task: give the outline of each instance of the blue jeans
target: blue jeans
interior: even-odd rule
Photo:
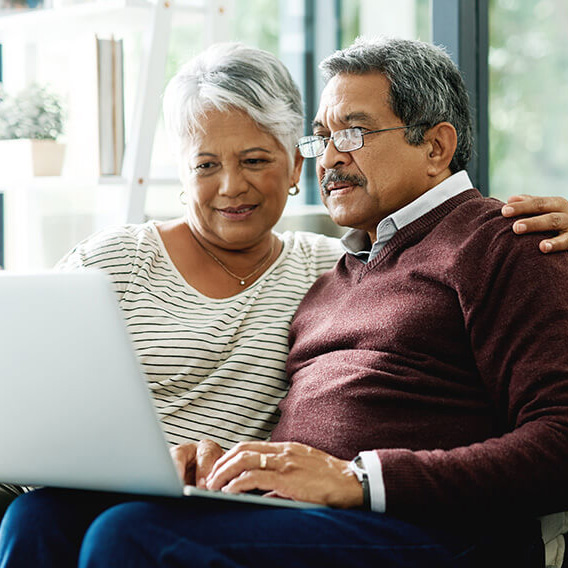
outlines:
[[[10,507],[0,527],[0,567],[46,567],[119,568],[172,567],[212,567],[225,568],[260,567],[279,568],[346,567],[417,568],[516,566],[538,566],[526,563],[528,556],[525,549],[517,562],[508,554],[506,564],[497,559],[494,564],[484,556],[488,552],[495,559],[496,550],[483,544],[483,539],[453,535],[437,530],[421,528],[380,514],[365,511],[324,509],[302,510],[171,499],[142,499],[109,494],[43,489],[19,497]],[[519,535],[519,544],[527,545],[527,535]],[[529,536],[538,542],[537,531]]]

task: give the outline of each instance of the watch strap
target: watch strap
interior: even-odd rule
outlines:
[[[369,478],[362,459],[360,455],[358,455],[350,462],[349,466],[351,470],[356,476],[358,480],[361,484],[363,491],[363,509],[367,510],[371,510],[371,504],[370,491]]]

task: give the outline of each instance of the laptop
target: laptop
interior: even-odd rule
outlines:
[[[92,270],[73,272],[50,272],[35,274],[0,273],[0,482],[138,494],[153,496],[217,499],[283,507],[317,507],[313,504],[250,494],[229,494],[185,486],[176,469],[154,408],[143,372],[134,350],[110,280],[103,272]]]

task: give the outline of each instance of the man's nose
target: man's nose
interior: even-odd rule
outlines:
[[[323,154],[318,159],[318,165],[326,170],[330,169],[334,169],[342,165],[349,163],[352,159],[350,152],[342,152],[338,151],[332,139],[329,139]]]

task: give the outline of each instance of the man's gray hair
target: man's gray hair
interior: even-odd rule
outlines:
[[[166,87],[163,98],[163,107],[166,129],[173,148],[179,156],[183,155],[193,134],[203,129],[202,122],[208,111],[215,110],[225,111],[238,109],[245,112],[265,131],[274,136],[287,152],[292,164],[296,153],[295,144],[303,132],[303,111],[301,95],[288,70],[276,57],[268,52],[238,43],[222,43],[213,45],[183,65]]]
[[[370,40],[359,38],[350,47],[336,52],[321,62],[320,67],[326,81],[339,74],[363,74],[375,72],[383,74],[390,82],[390,105],[393,112],[404,124],[426,124],[422,126],[406,130],[406,141],[413,146],[423,143],[426,130],[443,121],[451,123],[457,131],[457,147],[449,169],[454,173],[465,168],[471,157],[473,142],[472,126],[468,95],[460,72],[444,49],[424,42],[390,38],[381,38]]]

